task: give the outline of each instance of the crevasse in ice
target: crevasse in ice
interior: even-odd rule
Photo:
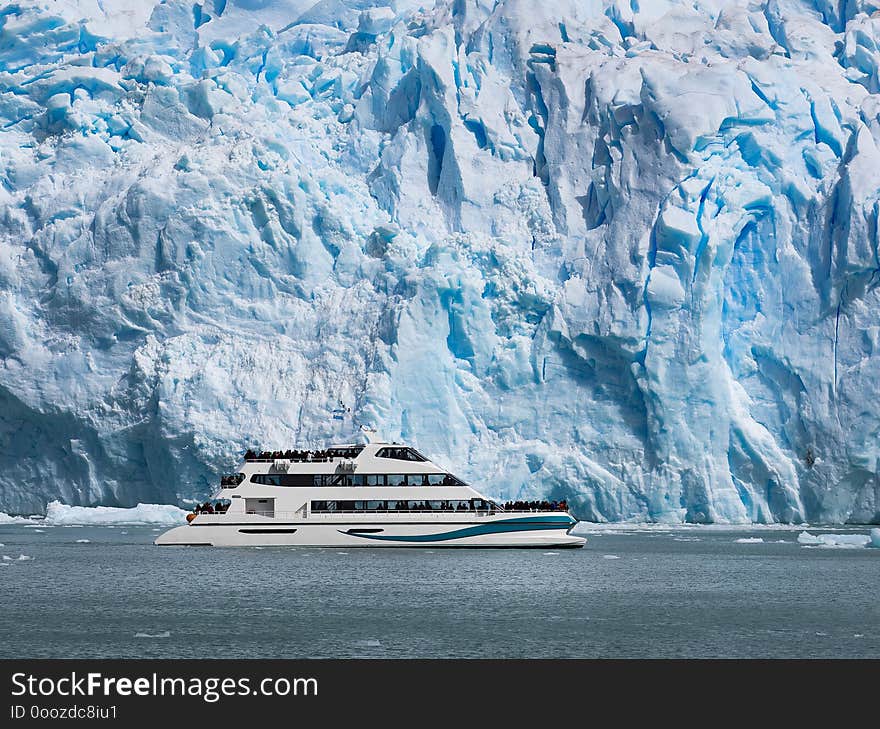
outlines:
[[[880,509],[878,235],[880,204],[880,0],[693,0],[488,1],[226,0],[108,3],[96,0],[6,3],[0,17],[0,509],[22,513],[45,510],[47,503],[131,505],[204,496],[249,444],[272,448],[347,440],[364,424],[388,440],[409,441],[489,494],[502,498],[567,497],[582,518],[704,522],[877,520]]]

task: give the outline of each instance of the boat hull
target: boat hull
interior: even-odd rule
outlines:
[[[358,521],[293,521],[280,523],[270,519],[224,523],[219,520],[203,521],[196,519],[192,524],[176,527],[160,535],[154,542],[161,546],[281,546],[360,548],[365,547],[425,547],[438,548],[459,547],[482,548],[582,548],[587,540],[569,533],[577,521],[562,514],[513,518],[500,515],[467,521],[423,522],[415,521],[398,523]]]

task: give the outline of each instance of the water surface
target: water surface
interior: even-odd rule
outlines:
[[[833,549],[798,545],[797,531],[688,529],[632,531],[608,529],[592,535],[583,550],[485,550],[250,548],[158,548],[150,543],[159,531],[146,527],[33,527],[0,525],[0,554],[13,558],[0,568],[0,657],[242,657],[403,657],[875,657],[880,654],[880,549]],[[735,541],[762,538],[761,544]]]

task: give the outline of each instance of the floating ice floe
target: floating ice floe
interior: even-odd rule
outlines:
[[[28,524],[33,523],[31,519],[27,517],[10,515],[4,512],[0,512],[0,525],[15,524]]]
[[[66,527],[101,526],[113,527],[118,526],[172,526],[184,523],[187,512],[173,505],[167,504],[140,504],[130,508],[101,506],[90,507],[65,505],[57,501],[48,503],[46,516],[36,515],[27,517],[10,515],[0,511],[0,525],[19,524],[39,532],[49,527],[60,526]]]
[[[78,539],[77,538],[76,543],[85,544],[90,543],[90,540],[88,539]]]
[[[619,559],[619,556],[610,554],[603,555],[603,559],[614,560]]]
[[[139,632],[135,634],[135,638],[159,639],[164,638],[168,638],[172,635],[170,631],[164,631],[157,633],[153,634],[144,632]]]
[[[32,556],[22,554],[18,557],[18,561],[30,561],[34,559]]]
[[[763,538],[755,537],[746,537],[744,538],[740,538],[735,540],[734,539],[735,543],[746,544],[756,544],[764,542]]]
[[[870,542],[869,546],[876,548],[880,548],[880,528],[872,528],[870,532]]]
[[[833,548],[862,548],[867,546],[872,541],[870,536],[862,534],[822,534],[814,535],[804,531],[798,535],[797,541],[800,545]]]
[[[176,525],[184,523],[187,512],[173,505],[159,504],[140,504],[132,508],[126,508],[99,506],[93,507],[69,506],[56,501],[48,503],[45,521],[51,525],[103,525],[107,526],[124,525]]]

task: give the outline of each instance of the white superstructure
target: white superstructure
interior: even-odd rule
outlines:
[[[564,502],[537,508],[507,511],[409,447],[400,444],[374,443],[338,446],[319,451],[292,451],[248,455],[236,476],[224,478],[216,498],[227,508],[189,516],[189,523],[167,531],[155,540],[158,545],[394,547],[582,547],[586,539],[568,534],[577,522],[566,510]]]

